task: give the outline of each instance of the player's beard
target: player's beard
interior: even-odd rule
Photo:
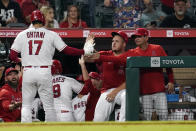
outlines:
[[[17,80],[13,78],[11,81],[7,81],[8,85],[9,85],[13,88],[17,88],[18,86],[18,80]]]

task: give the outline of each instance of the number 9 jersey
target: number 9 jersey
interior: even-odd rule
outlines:
[[[57,117],[57,121],[75,121],[74,119],[72,105],[72,95],[74,91],[77,94],[82,90],[83,86],[84,85],[80,83],[76,80],[72,78],[61,75],[53,75],[53,81],[52,79],[53,86],[54,102],[54,106],[56,111]]]

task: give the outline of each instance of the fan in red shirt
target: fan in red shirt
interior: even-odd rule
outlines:
[[[22,94],[20,90],[18,88],[19,79],[18,72],[16,69],[12,68],[8,68],[5,72],[5,81],[6,83],[2,88],[0,92],[0,118],[2,118],[4,122],[13,122],[20,121],[21,115],[22,96]]]
[[[68,10],[67,17],[60,23],[60,27],[63,28],[87,28],[87,26],[86,22],[81,20],[80,17],[80,13],[78,7],[74,5],[70,5],[68,8]]]
[[[144,116],[146,120],[150,120],[152,115],[153,110],[154,111],[153,106],[155,109],[156,113],[158,113],[160,121],[161,120],[166,120],[167,118],[168,111],[167,110],[167,101],[165,91],[165,86],[164,82],[163,69],[161,68],[155,68],[151,69],[147,68],[149,69],[141,69],[140,74],[140,93],[142,97],[142,103],[144,111]],[[144,28],[138,28],[132,36],[137,46],[137,48],[128,50],[128,51],[123,54],[119,56],[110,56],[100,55],[99,53],[93,54],[95,55],[91,57],[94,59],[99,59],[99,61],[111,61],[119,64],[125,65],[126,63],[126,58],[132,56],[167,56],[163,48],[159,45],[149,44],[148,41],[148,35],[149,35],[148,31]],[[173,73],[172,69],[168,68],[166,69],[169,80],[168,87],[168,92],[172,92],[174,87],[173,82],[174,84]]]
[[[42,5],[49,5],[49,3],[45,0],[22,0],[20,4],[21,10],[22,10],[23,16],[25,19],[26,24],[29,25],[30,25],[31,21],[31,13],[35,10],[40,9]]]

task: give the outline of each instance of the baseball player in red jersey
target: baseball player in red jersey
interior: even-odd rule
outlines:
[[[109,62],[96,61],[97,63],[101,63],[102,65],[102,73],[103,85],[101,89],[101,93],[102,93],[97,103],[95,111],[94,120],[95,121],[108,121],[109,117],[112,112],[114,108],[115,104],[117,104],[121,105],[119,122],[120,121],[125,121],[125,65],[120,65],[119,63]],[[112,50],[108,51],[101,51],[97,54],[101,54],[105,56],[117,56],[125,52],[126,43],[128,43],[128,37],[125,32],[119,31],[121,32],[112,32],[113,39],[112,40]]]
[[[62,40],[58,34],[52,31],[48,30],[43,27],[45,22],[44,16],[38,9],[32,12],[31,18],[33,27],[27,29],[19,33],[14,41],[11,48],[10,55],[10,59],[16,62],[18,62],[21,60],[17,57],[18,53],[21,53],[21,58],[22,66],[24,67],[23,71],[22,92],[23,101],[22,102],[22,122],[32,122],[31,105],[37,91],[38,91],[41,100],[45,111],[45,121],[56,121],[56,116],[53,103],[52,79],[51,71],[52,59],[54,54],[55,48],[64,53],[70,55],[83,55],[81,54],[88,55],[93,52],[94,48],[93,40],[88,37],[86,42],[84,46],[84,50],[80,49],[73,48],[66,45]]]
[[[165,91],[165,89],[163,71],[161,68],[152,69],[142,69],[140,73],[140,91],[142,98],[142,103],[144,111],[144,115],[146,120],[150,120],[152,115],[153,108],[155,105],[156,112],[159,116],[160,121],[161,120],[166,120],[167,118],[168,111],[167,110],[167,101]],[[167,56],[163,48],[159,45],[149,44],[148,41],[148,31],[144,28],[138,28],[132,36],[137,46],[137,48],[128,50],[127,52],[119,56],[111,56],[101,55],[98,53],[94,54],[91,58],[95,59],[99,59],[99,61],[110,61],[124,65],[126,64],[126,58],[130,56]],[[169,78],[168,89],[170,93],[172,92],[174,87],[173,85],[174,81],[173,77],[173,73],[172,69],[168,68],[166,70]]]
[[[53,60],[52,69],[52,76],[53,74],[52,81],[53,85],[54,101],[54,105],[57,116],[57,121],[75,121],[73,114],[72,103],[72,95],[74,91],[77,94],[82,90],[83,86],[83,84],[82,84],[76,80],[72,78],[61,75],[60,75],[62,72],[62,66],[59,60]]]
[[[13,122],[20,121],[21,115],[22,96],[22,94],[20,90],[18,88],[18,84],[19,80],[18,71],[16,69],[12,68],[8,68],[5,72],[5,80],[6,84],[2,86],[2,88],[0,92],[0,118],[2,118],[4,122]]]
[[[89,95],[87,99],[85,114],[85,121],[92,121],[94,117],[94,113],[96,105],[101,93],[100,89],[102,88],[102,81],[100,75],[96,72],[90,72],[89,75],[85,65],[84,57],[83,56],[79,59],[79,63],[81,67],[83,78],[84,82],[85,82],[84,86],[82,90],[79,94],[82,95],[87,95],[89,92]]]

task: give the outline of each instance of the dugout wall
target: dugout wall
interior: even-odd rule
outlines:
[[[131,57],[127,58],[126,79],[126,84],[127,88],[126,95],[126,121],[135,121],[139,120],[140,103],[139,102],[139,86],[140,86],[139,82],[139,78],[140,68],[158,68],[156,67],[165,68],[189,68],[196,67],[196,56],[163,56],[161,57]],[[194,106],[195,108],[195,103]]]

